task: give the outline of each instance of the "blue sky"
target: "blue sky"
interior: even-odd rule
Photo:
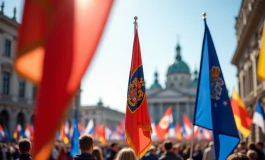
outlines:
[[[98,47],[96,55],[91,64],[82,81],[82,96],[81,105],[87,105],[96,104],[101,97],[104,104],[114,109],[124,112],[126,107],[127,84],[131,60],[134,31],[133,26],[133,17],[138,16],[139,35],[142,55],[145,80],[148,87],[154,82],[154,71],[157,69],[159,73],[159,82],[165,87],[166,74],[168,66],[173,62],[176,54],[175,49],[177,42],[177,35],[179,35],[182,49],[182,57],[188,64],[193,72],[196,67],[199,69],[204,26],[202,18],[202,12],[207,12],[207,22],[213,38],[226,83],[231,95],[232,88],[237,88],[236,68],[231,65],[231,60],[236,48],[235,22],[235,18],[238,14],[242,0],[224,0],[220,1],[206,0],[194,1],[188,0],[168,0],[164,1],[160,0],[116,0],[112,9],[104,34]],[[5,12],[9,17],[13,16],[13,7],[16,6],[18,10],[18,17],[20,22],[22,16],[23,0],[5,0]]]

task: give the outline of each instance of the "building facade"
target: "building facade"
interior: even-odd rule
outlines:
[[[10,18],[4,15],[4,2],[1,6],[0,17],[0,69],[0,122],[3,128],[7,128],[11,136],[14,131],[17,124],[20,123],[23,129],[27,123],[32,123],[34,115],[33,100],[36,94],[36,88],[32,84],[27,82],[17,75],[13,66],[15,56],[15,52],[17,40],[17,32],[19,24],[16,20],[16,10],[14,7],[14,14],[12,18]]]
[[[25,129],[26,124],[32,124],[34,117],[34,111],[35,101],[37,90],[36,86],[18,76],[13,66],[15,58],[15,53],[17,41],[18,30],[19,24],[16,19],[16,8],[14,8],[14,14],[12,18],[7,17],[4,13],[4,2],[0,7],[0,122],[1,126],[9,132],[9,136],[12,138],[13,133],[18,123],[21,125],[22,129]],[[75,97],[71,106],[73,108],[78,108],[80,105],[80,92],[78,92]],[[71,122],[73,114],[70,109],[68,118]]]
[[[198,73],[195,69],[194,74],[192,74],[189,67],[186,62],[182,59],[181,52],[181,46],[177,43],[176,52],[176,57],[174,63],[168,67],[167,73],[167,77],[164,89],[160,84],[158,78],[158,74],[159,73],[155,72],[155,78],[154,82],[150,88],[146,92],[147,95],[149,111],[151,119],[157,124],[165,112],[169,107],[172,107],[173,118],[174,122],[182,123],[183,114],[186,114],[191,121],[193,118],[194,110],[196,98],[196,94],[198,78]]]
[[[80,107],[80,122],[85,128],[91,118],[92,120],[93,118],[94,124],[102,124],[109,127],[113,128],[117,125],[122,123],[120,122],[125,119],[125,114],[121,112],[117,111],[105,106],[104,105],[101,100],[100,100],[97,105],[93,106],[84,106]]]
[[[240,11],[236,19],[236,25],[237,47],[232,60],[232,64],[237,67],[237,73],[239,93],[249,112],[252,117],[255,111],[255,107],[257,100],[260,100],[262,105],[265,107],[265,97],[264,99],[265,91],[265,83],[258,79],[257,74],[257,69],[260,50],[262,33],[265,17],[265,0],[243,0],[241,6]],[[260,128],[255,125],[252,125],[251,134],[247,140],[250,141],[256,141],[265,140]]]

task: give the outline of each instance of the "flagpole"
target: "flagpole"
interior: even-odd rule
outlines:
[[[191,146],[190,155],[189,159],[192,160],[193,151],[194,141],[194,125],[193,123],[192,129],[192,133]],[[204,11],[202,14],[203,17],[202,17],[205,22],[206,20],[206,14]],[[194,123],[194,120],[193,121]]]

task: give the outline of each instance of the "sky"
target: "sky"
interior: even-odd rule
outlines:
[[[204,24],[202,18],[202,12],[207,12],[207,23],[210,29],[227,86],[231,95],[233,88],[237,88],[236,67],[231,64],[231,60],[236,48],[236,42],[235,17],[238,15],[242,0],[224,0],[220,1],[206,0],[168,0],[164,1],[160,0],[116,0],[113,6],[102,38],[92,62],[82,80],[81,105],[95,105],[101,98],[105,106],[124,112],[126,109],[127,88],[131,61],[134,32],[134,16],[138,16],[138,30],[141,48],[142,58],[146,84],[149,88],[154,81],[154,73],[156,69],[159,74],[159,81],[162,86],[165,87],[166,75],[168,66],[174,62],[176,54],[175,50],[178,40],[181,46],[182,59],[187,62],[192,72],[197,68],[199,70],[204,28]],[[13,8],[17,6],[18,21],[21,22],[23,6],[23,0],[5,0],[5,14],[13,18]]]

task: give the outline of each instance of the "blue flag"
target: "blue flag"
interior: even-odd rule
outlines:
[[[74,126],[73,134],[71,142],[71,155],[74,156],[79,153],[79,137],[80,135],[78,125],[77,114],[77,110],[75,110],[73,122],[73,128]]]
[[[225,160],[234,149],[240,141],[234,118],[226,86],[222,72],[217,55],[210,32],[207,25],[206,20],[205,21],[205,30],[203,42],[200,68],[199,83],[197,91],[196,105],[195,107],[194,122],[193,124],[213,131],[214,145],[215,156],[215,160]]]

